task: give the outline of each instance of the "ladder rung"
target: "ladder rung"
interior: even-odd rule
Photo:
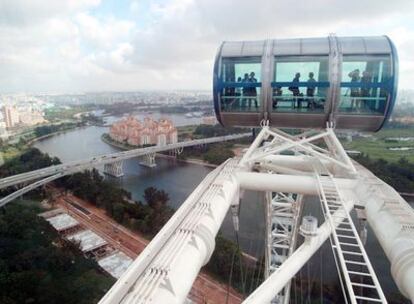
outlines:
[[[345,263],[358,265],[363,266],[367,266],[367,264],[363,262],[353,261],[349,260],[345,260],[344,259]]]
[[[333,217],[337,217],[339,216],[337,215],[334,216],[335,212],[339,212],[336,214],[340,214],[338,215],[343,217],[343,218],[347,218],[347,214],[345,213],[340,209],[335,209],[337,210],[328,210],[332,212],[329,214]]]
[[[344,220],[348,218],[345,216],[339,216],[331,215],[331,217],[335,218],[339,218]]]
[[[344,250],[342,250],[342,253],[346,254],[353,255],[363,256],[362,253],[358,253]]]
[[[339,208],[337,209],[343,208],[341,204],[331,204],[327,203],[327,206],[331,208],[334,208],[332,207],[337,208]]]
[[[349,246],[354,247],[358,247],[359,249],[359,245],[357,244],[353,244],[349,243],[339,242],[340,245]]]
[[[339,227],[335,228],[335,230],[344,231],[353,232],[353,230],[348,228],[342,228]]]
[[[365,284],[361,283],[351,282],[352,285],[362,287],[371,288],[375,289],[378,288],[374,285]]]
[[[333,204],[328,202],[326,205],[329,207],[342,208],[343,208],[342,204]]]
[[[341,235],[337,234],[337,237],[341,237],[351,239],[356,239],[356,237],[354,236]]]
[[[376,298],[372,298],[360,296],[355,296],[356,300],[357,299],[369,301],[379,302],[381,303],[384,302],[380,299]]]
[[[330,207],[336,207],[341,208],[345,210],[342,203],[338,202],[339,203],[331,202],[327,202],[326,205]]]
[[[362,276],[372,277],[373,276],[369,273],[362,272],[352,271],[348,271],[349,274],[361,275]]]

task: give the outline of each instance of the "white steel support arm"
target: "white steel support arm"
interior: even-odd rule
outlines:
[[[313,165],[312,158],[304,155],[270,155],[263,158],[263,163],[276,165],[286,167],[290,169],[313,172],[311,173],[314,174],[314,169]],[[320,162],[327,168],[331,170],[335,166],[331,162],[321,159]]]
[[[117,282],[113,286],[99,303],[104,304],[121,303],[125,304],[140,303],[161,303],[176,304],[184,302],[202,266],[206,264],[210,258],[215,246],[215,237],[232,202],[238,198],[238,186],[231,173],[239,161],[232,159],[209,174],[189,197]]]
[[[331,226],[329,222],[326,222],[318,228],[316,236],[311,237],[310,241],[302,244],[267,280],[265,280],[242,304],[257,304],[270,303],[274,298],[295,275],[308,261],[312,256],[323,244],[328,238],[332,231]],[[353,207],[352,201],[345,205],[346,210],[349,212]]]
[[[292,193],[314,195],[318,195],[318,184],[316,178],[311,176],[296,176],[280,174],[270,174],[246,172],[237,172],[235,175],[241,189],[244,189],[258,191],[267,191],[288,193]],[[340,178],[336,178],[335,180],[338,185],[340,185],[341,189],[350,189],[356,184],[355,180]]]
[[[363,180],[359,182],[355,192],[361,200],[365,208],[368,223],[374,232],[379,242],[391,264],[391,272],[395,282],[402,294],[409,298],[414,304],[414,210],[393,188],[385,183],[361,166],[357,166],[358,170],[361,175],[366,175]]]

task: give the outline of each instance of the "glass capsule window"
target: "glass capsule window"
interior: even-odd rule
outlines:
[[[274,79],[272,83],[272,112],[324,112],[327,93],[329,88],[328,73],[328,56],[290,56],[286,57],[275,57],[274,75]]]
[[[392,88],[393,82],[391,75],[391,61],[389,56],[343,56],[340,103],[338,112],[359,115],[383,115],[385,111],[390,92]]]
[[[261,57],[247,57],[245,58],[223,58],[222,61],[221,72],[219,81],[220,85],[220,90],[221,110],[225,112],[259,112],[261,99]]]

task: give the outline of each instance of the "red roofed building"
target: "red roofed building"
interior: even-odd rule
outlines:
[[[109,136],[116,141],[126,143],[133,146],[152,145],[163,145],[175,143],[178,141],[177,136],[177,129],[169,119],[161,119],[156,121],[149,117],[145,117],[143,123],[131,116],[130,116],[115,123],[111,126]]]

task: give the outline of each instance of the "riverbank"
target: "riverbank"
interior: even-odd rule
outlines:
[[[50,137],[64,133],[68,131],[79,129],[86,127],[86,125],[81,125],[83,126],[76,126],[63,129],[58,131],[43,135],[39,137],[36,137],[27,142],[27,146],[30,147],[37,142]]]

